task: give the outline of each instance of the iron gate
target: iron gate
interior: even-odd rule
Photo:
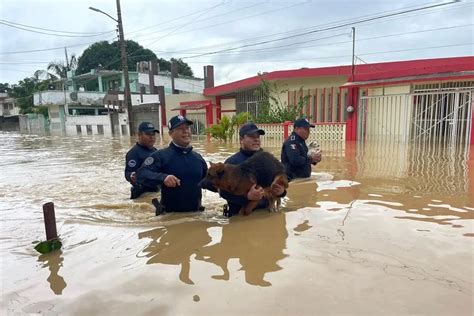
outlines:
[[[360,97],[358,116],[358,139],[362,141],[381,141],[426,143],[443,146],[469,146],[472,125],[473,99],[473,89],[454,89],[449,91],[421,92],[407,94],[389,95],[365,96]]]

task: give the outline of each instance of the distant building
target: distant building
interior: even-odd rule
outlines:
[[[19,118],[20,110],[16,103],[15,98],[9,97],[7,93],[0,93],[0,130],[19,130]]]
[[[68,71],[68,78],[56,80],[51,86],[49,90],[34,93],[34,106],[48,106],[49,119],[51,132],[56,133],[76,135],[77,134],[104,134],[129,135],[127,120],[126,107],[124,101],[124,79],[122,71],[94,69],[88,73],[76,75],[74,71]],[[156,87],[160,85],[164,87],[164,93],[171,93],[174,86],[174,92],[183,94],[196,92],[201,93],[204,87],[202,78],[172,78],[170,73],[160,72],[154,76],[153,89],[150,89],[150,74],[137,72],[129,72],[132,107],[137,111],[135,126],[148,116],[139,114],[148,111],[152,117],[147,118],[158,125],[159,121],[157,109],[160,103]],[[143,71],[143,63],[139,63],[138,70]]]

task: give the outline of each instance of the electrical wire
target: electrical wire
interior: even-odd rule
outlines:
[[[455,3],[457,3],[457,0],[449,2],[419,8],[407,10],[403,10],[399,12],[382,15],[369,18],[353,22],[348,22],[337,25],[327,27],[309,31],[293,35],[283,37],[272,40],[263,41],[255,43],[243,45],[211,52],[184,57],[181,59],[188,59],[195,58],[203,56],[216,54],[220,52],[229,51],[247,47],[255,46],[280,41],[287,39],[325,31],[336,29],[365,22],[382,19],[384,18],[422,10],[443,6]]]

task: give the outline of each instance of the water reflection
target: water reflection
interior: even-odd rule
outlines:
[[[186,284],[195,284],[190,278],[191,257],[199,253],[203,247],[212,240],[206,229],[218,225],[213,223],[202,221],[192,221],[158,228],[143,232],[138,234],[139,239],[148,238],[153,239],[143,251],[148,259],[146,264],[152,264],[159,263],[173,265],[180,265],[181,269],[179,275],[179,279]]]
[[[240,270],[245,271],[245,279],[248,284],[262,286],[269,286],[272,284],[265,279],[265,273],[274,272],[282,268],[276,263],[287,256],[282,252],[286,247],[286,238],[289,236],[286,228],[286,219],[284,213],[275,213],[257,212],[248,217],[236,217],[227,225],[223,226],[221,242],[203,248],[199,253],[196,259],[212,263],[218,266],[222,269],[222,274],[212,276],[213,278],[223,280],[229,280],[230,274],[228,267],[229,260],[234,258],[239,260],[241,266]]]
[[[265,279],[266,273],[278,271],[282,268],[276,263],[287,256],[283,253],[288,235],[284,213],[257,212],[248,217],[233,217],[228,225],[220,225],[202,221],[195,221],[176,224],[139,233],[139,239],[148,238],[153,240],[142,250],[148,259],[147,264],[161,263],[182,266],[178,278],[186,284],[195,284],[190,278],[191,259],[195,254],[195,259],[217,265],[222,270],[222,274],[212,276],[211,278],[228,281],[230,276],[228,265],[231,259],[238,259],[241,266],[240,270],[245,272],[245,280],[248,284],[260,286],[271,286],[270,282]],[[209,229],[215,227],[221,230],[220,241],[212,242],[213,238],[209,234]]]
[[[51,290],[57,295],[62,295],[63,290],[66,288],[67,284],[62,276],[59,275],[59,271],[63,264],[64,259],[62,255],[63,254],[61,250],[59,250],[51,253],[45,254],[40,255],[38,259],[39,262],[43,262],[43,267],[48,267],[50,274],[47,279],[47,280],[50,285]]]

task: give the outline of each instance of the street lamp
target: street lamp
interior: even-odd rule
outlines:
[[[129,78],[128,69],[127,57],[125,45],[124,35],[122,23],[120,3],[120,0],[116,0],[117,12],[117,19],[114,18],[100,9],[89,7],[89,9],[103,14],[107,16],[116,22],[117,22],[119,31],[119,37],[121,56],[121,61],[123,70],[125,85],[124,90],[124,97],[126,104],[127,111],[128,117],[128,122],[130,135],[135,135],[135,129],[133,125],[132,117],[133,117],[132,111],[132,107]]]

